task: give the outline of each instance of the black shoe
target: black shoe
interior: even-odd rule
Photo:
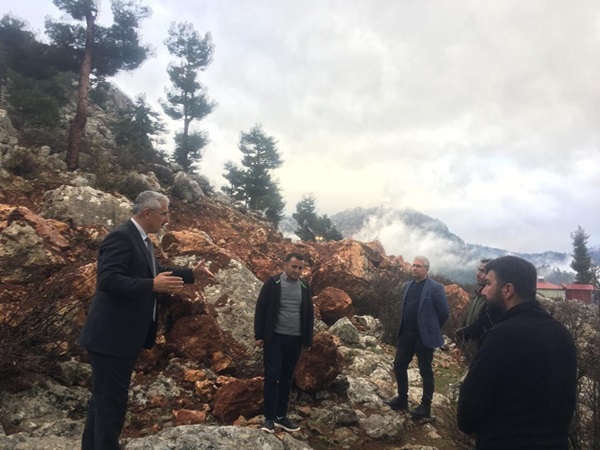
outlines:
[[[383,402],[386,404],[393,410],[402,411],[408,411],[408,403],[407,401],[403,401],[397,396],[389,400]]]
[[[283,428],[285,430],[289,432],[295,432],[300,430],[300,427],[295,423],[288,418],[286,417],[279,418],[279,417],[274,420],[274,423],[275,427]]]
[[[430,406],[424,405],[422,404],[413,410],[410,410],[409,413],[414,419],[430,419],[431,417],[431,410]]]
[[[275,428],[274,421],[272,420],[265,420],[261,428],[261,430],[272,434],[275,432]]]

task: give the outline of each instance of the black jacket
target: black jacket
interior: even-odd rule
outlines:
[[[89,350],[99,353],[116,356],[136,355],[143,348],[149,348],[153,346],[156,334],[156,323],[153,319],[155,294],[152,290],[153,284],[153,276],[150,256],[135,224],[130,220],[112,231],[104,240],[99,249],[96,292],[92,300],[87,319],[79,339],[80,345]],[[158,265],[157,273],[172,270],[176,276],[182,277],[185,283],[194,283],[194,276],[191,269],[175,269]]]
[[[477,433],[477,450],[567,450],[568,427],[576,405],[576,373],[577,369],[576,350],[572,337],[566,328],[542,309],[537,301],[528,301],[514,306],[503,315],[500,322],[484,335],[480,348],[461,387],[458,405],[458,427],[466,433]]]
[[[256,304],[254,326],[255,340],[263,340],[267,343],[270,342],[274,332],[279,310],[281,295],[281,275],[276,275],[268,279],[262,287]],[[302,296],[301,311],[301,327],[303,346],[308,348],[312,345],[314,318],[314,310],[310,288],[304,280],[300,279]]]

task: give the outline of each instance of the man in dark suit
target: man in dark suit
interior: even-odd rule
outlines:
[[[423,383],[423,391],[421,403],[416,409],[410,411],[412,418],[430,418],[434,387],[434,376],[432,366],[434,348],[443,346],[442,326],[449,316],[449,312],[447,300],[443,286],[427,276],[430,266],[429,260],[423,256],[416,256],[411,267],[412,276],[415,279],[406,284],[401,304],[401,314],[400,327],[394,364],[394,368],[397,381],[398,396],[386,402],[392,409],[408,411],[408,379],[407,370],[412,358],[416,353],[420,373]]]
[[[96,292],[92,300],[87,319],[78,342],[88,350],[93,375],[92,390],[82,442],[82,450],[116,450],[120,448],[118,440],[125,418],[130,380],[138,356],[143,348],[152,348],[156,337],[157,293],[174,293],[180,291],[185,283],[193,283],[195,279],[203,275],[214,281],[212,273],[200,262],[192,269],[171,269],[157,265],[148,233],[158,233],[168,220],[170,202],[166,196],[152,191],[144,191],[136,198],[133,208],[133,216],[129,221],[113,230],[104,240],[99,249]]]

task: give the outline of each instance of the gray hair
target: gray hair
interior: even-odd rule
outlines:
[[[169,203],[169,199],[164,195],[160,193],[153,191],[144,191],[139,194],[134,201],[133,210],[132,210],[134,215],[140,214],[142,210],[147,209],[157,209],[161,207],[164,202],[168,207]]]
[[[423,262],[425,267],[429,269],[430,267],[430,263],[427,257],[419,255],[414,257],[414,260],[418,260]]]

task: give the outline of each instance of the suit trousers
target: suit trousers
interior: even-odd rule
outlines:
[[[285,417],[287,413],[293,374],[301,353],[302,347],[302,336],[292,336],[275,333],[269,343],[264,345],[264,414],[266,420],[273,420],[277,417]]]
[[[408,399],[408,379],[407,370],[410,363],[416,353],[419,369],[423,384],[423,391],[421,403],[430,407],[433,398],[434,388],[434,376],[432,367],[433,355],[433,349],[426,347],[423,343],[418,330],[401,330],[398,337],[396,353],[394,363],[394,367],[397,383],[399,400],[406,403]]]
[[[93,376],[92,385],[92,393],[88,406],[88,412],[82,439],[82,450],[119,450],[119,436],[124,424],[128,400],[128,392],[132,374],[138,355],[130,356],[114,356],[88,351]]]

